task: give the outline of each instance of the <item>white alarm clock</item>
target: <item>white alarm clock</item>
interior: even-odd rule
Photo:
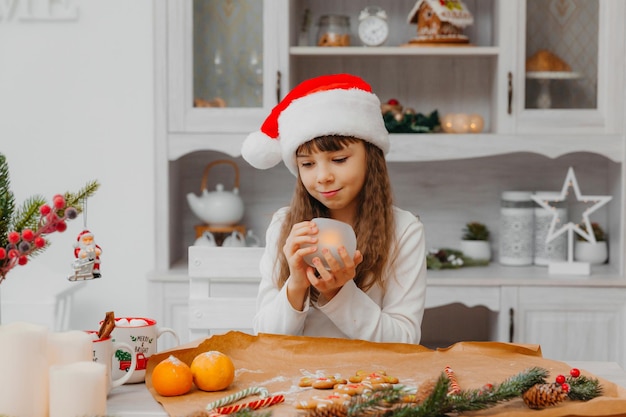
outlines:
[[[379,46],[385,43],[389,35],[389,24],[387,20],[387,13],[382,8],[375,6],[369,6],[362,10],[359,16],[358,31],[358,35],[362,43],[367,46]]]

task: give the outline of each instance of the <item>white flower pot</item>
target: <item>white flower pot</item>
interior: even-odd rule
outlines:
[[[471,240],[461,240],[460,245],[460,250],[464,255],[473,259],[480,260],[485,260],[489,261],[491,258],[491,250],[489,241]]]
[[[582,262],[587,262],[591,264],[602,264],[606,262],[608,258],[608,246],[606,241],[602,241],[594,243],[583,241],[576,241],[574,251],[574,260]]]

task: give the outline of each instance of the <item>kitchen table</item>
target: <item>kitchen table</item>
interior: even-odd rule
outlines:
[[[168,415],[162,407],[153,397],[144,384],[140,384],[128,384],[113,389],[110,394],[107,403],[107,414],[116,417],[168,417]],[[608,380],[622,387],[626,388],[626,371],[620,367],[617,363],[611,362],[583,361],[568,361],[570,366],[586,370],[594,375]]]

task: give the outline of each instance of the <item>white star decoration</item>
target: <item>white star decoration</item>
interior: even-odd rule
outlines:
[[[592,229],[589,215],[608,203],[613,196],[581,195],[580,191],[573,168],[570,166],[560,194],[556,192],[552,193],[547,192],[537,196],[532,196],[532,199],[543,208],[553,213],[553,216],[547,236],[546,243],[550,242],[562,234],[568,231],[568,262],[573,263],[573,237],[574,232],[581,236],[589,242],[596,243],[595,236]],[[577,224],[571,221],[565,224],[556,231],[556,223],[559,221],[557,208],[548,203],[565,201],[570,187],[573,188],[577,201],[586,203],[591,202],[596,203],[584,210],[582,217],[582,221],[584,225],[584,229]]]

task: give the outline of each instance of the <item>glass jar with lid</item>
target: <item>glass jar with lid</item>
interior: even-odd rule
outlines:
[[[350,23],[349,16],[341,15],[324,15],[319,18],[318,25],[319,27],[317,37],[317,46],[350,46]]]

